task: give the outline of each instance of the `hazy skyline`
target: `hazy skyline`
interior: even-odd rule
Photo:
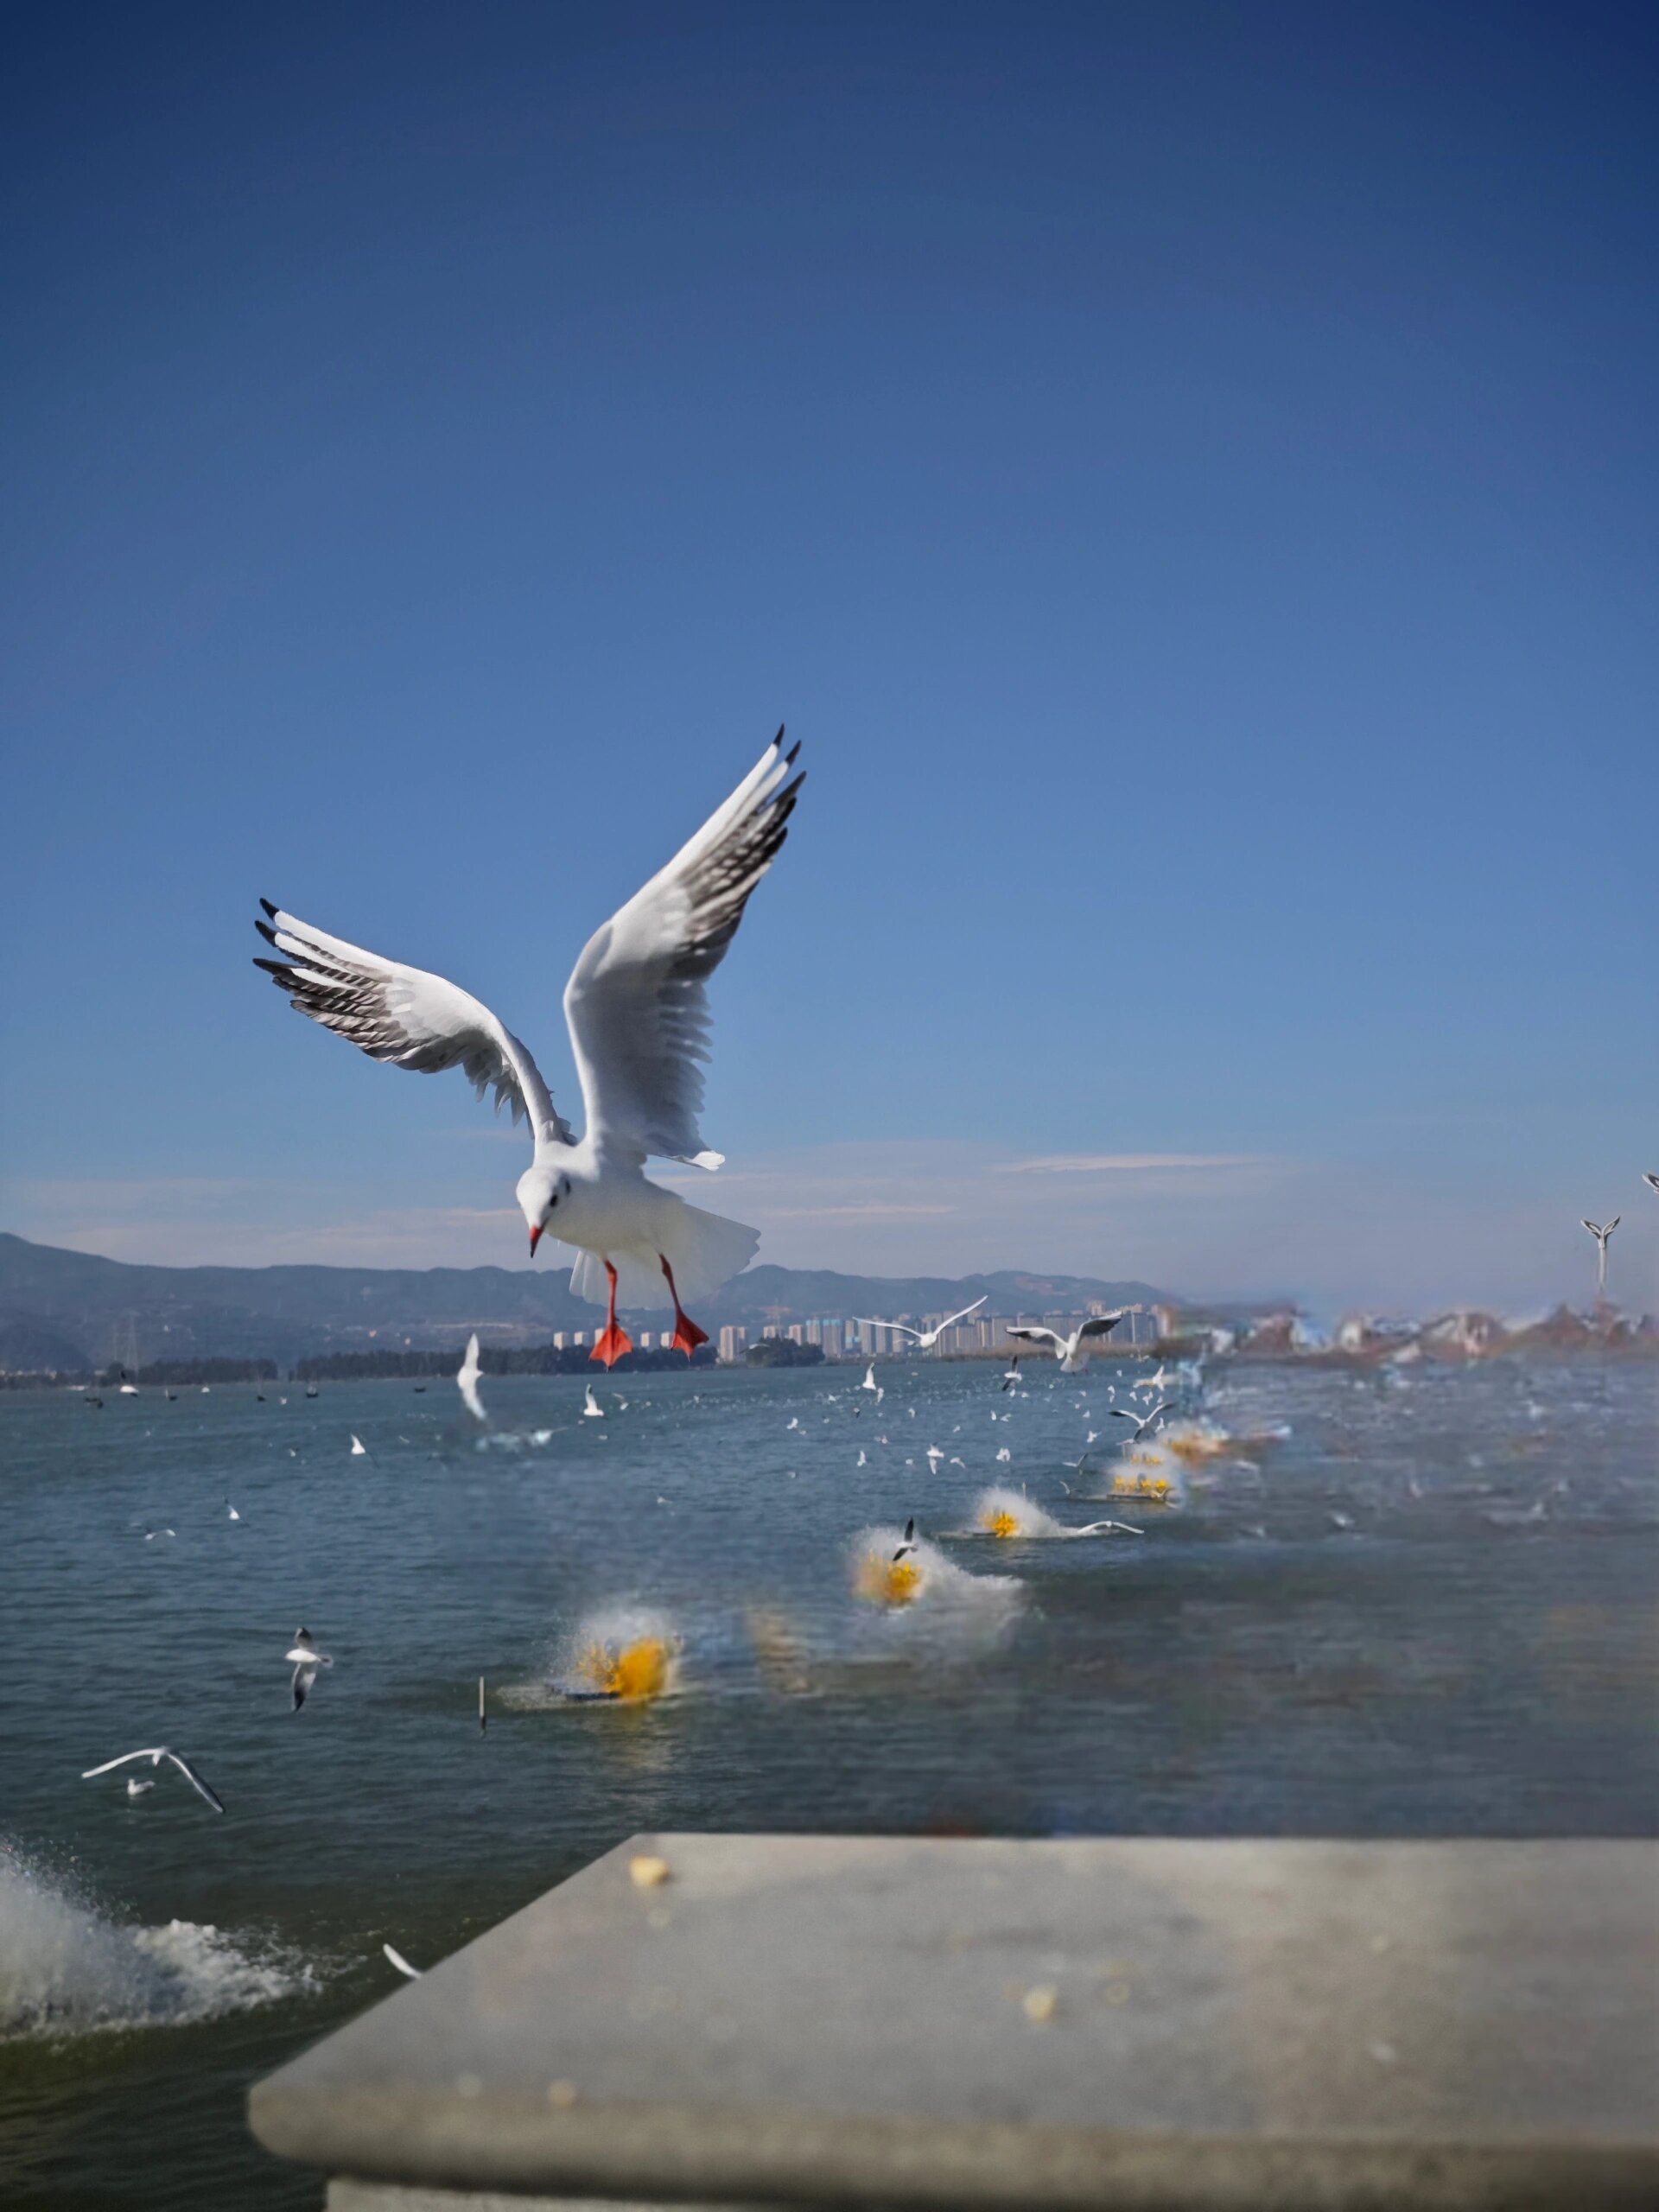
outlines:
[[[511,1184],[527,1156],[451,1078],[402,1077],[306,1028],[250,965],[257,897],[477,990],[538,1053],[563,1111],[580,1118],[558,996],[585,937],[696,825],[785,719],[810,773],[790,842],[719,976],[706,1134],[731,1161],[698,1195],[763,1229],[762,1259],[897,1274],[1025,1266],[1336,1303],[1589,1301],[1595,1260],[1578,1221],[1624,1210],[1609,1287],[1624,1304],[1659,1306],[1654,988],[1654,18],[1638,9],[865,7],[289,10],[279,18],[73,7],[29,24],[6,87],[8,571],[0,698],[8,738],[0,1221],[30,1237],[156,1261],[525,1262]]]

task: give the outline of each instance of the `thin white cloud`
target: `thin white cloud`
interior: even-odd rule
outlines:
[[[1214,1171],[1260,1166],[1268,1163],[1255,1155],[1205,1155],[1147,1154],[1058,1155],[994,1163],[994,1172],[1020,1174],[1097,1173],[1179,1171]]]

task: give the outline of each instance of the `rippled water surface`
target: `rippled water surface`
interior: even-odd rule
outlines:
[[[1218,1370],[1181,1408],[1245,1440],[1242,1458],[1163,1455],[1123,1478],[1109,1393],[1124,1402],[1136,1370],[1100,1362],[1075,1381],[1040,1367],[1010,1396],[990,1363],[879,1368],[885,1398],[858,1390],[859,1369],[630,1376],[600,1392],[604,1420],[583,1418],[582,1383],[558,1377],[486,1383],[492,1427],[480,1435],[447,1383],[360,1385],[256,1403],[251,1389],[109,1400],[99,1413],[69,1395],[0,1395],[5,1739],[0,1785],[0,2195],[9,2206],[315,2207],[321,2189],[257,2151],[240,2120],[247,2082],[393,1985],[381,1942],[429,1963],[637,1828],[1538,1835],[1652,1834],[1659,1805],[1655,1708],[1658,1382],[1654,1368],[1584,1363],[1415,1372],[1407,1382],[1272,1367]],[[674,1652],[671,1694],[645,1707],[563,1701],[593,1656],[645,1635]],[[80,1769],[161,1742],[196,1760],[229,1808],[220,1819],[168,1767],[143,1796]],[[283,1656],[301,1621],[337,1660],[295,1715]],[[884,1580],[906,1516],[920,1521],[915,1583]],[[1143,1534],[1065,1535],[1106,1517]],[[475,1721],[478,1675],[491,1686],[488,1734]]]

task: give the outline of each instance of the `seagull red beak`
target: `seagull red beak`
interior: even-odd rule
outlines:
[[[530,1251],[533,1257],[543,1231],[540,1224],[531,1227],[529,1233]]]

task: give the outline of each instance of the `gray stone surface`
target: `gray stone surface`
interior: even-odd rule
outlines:
[[[271,2150],[338,2174],[443,2189],[788,2203],[963,2206],[1586,2208],[1659,2203],[1657,1847],[1629,1842],[979,1841],[668,1835],[624,1845],[256,2088],[253,2128]],[[658,1851],[672,1869],[661,1888],[636,1887],[629,1859]]]

